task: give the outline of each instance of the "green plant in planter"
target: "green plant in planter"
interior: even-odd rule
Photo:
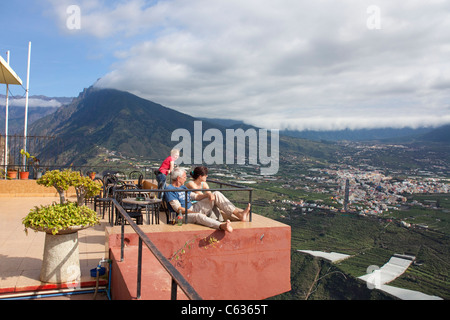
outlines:
[[[99,193],[102,187],[101,185],[94,181],[89,177],[85,176],[81,176],[80,172],[73,171],[71,175],[71,185],[74,186],[77,194],[77,202],[79,206],[84,205],[84,201],[86,197],[93,197]]]
[[[31,166],[35,169],[33,170],[37,170],[39,167],[40,160],[34,156],[31,155],[23,149],[21,149],[20,153],[24,156],[25,156],[27,161],[27,165],[25,169],[27,171],[29,170],[29,166]]]
[[[71,185],[72,177],[72,171],[70,170],[58,171],[60,170],[52,170],[54,171],[49,171],[37,180],[37,184],[42,185],[48,187],[55,187],[55,188],[59,194],[60,198],[60,204],[65,204],[65,196],[64,192],[68,190]]]
[[[26,233],[28,232],[28,228],[38,231],[50,232],[55,235],[62,230],[66,230],[72,227],[90,227],[99,224],[99,219],[96,212],[85,206],[78,206],[76,203],[68,202],[63,204],[54,204],[45,206],[37,207],[31,210],[29,214],[23,219],[22,223],[24,224]]]
[[[84,177],[77,171],[73,171],[68,169],[63,171],[56,170],[47,172],[44,176],[37,180],[37,184],[49,187],[55,187],[59,194],[61,204],[65,203],[65,197],[64,193],[71,185],[75,188],[77,195],[77,202],[79,206],[84,205],[84,201],[85,197],[92,197],[98,194],[101,189],[101,185],[92,180],[88,177]]]

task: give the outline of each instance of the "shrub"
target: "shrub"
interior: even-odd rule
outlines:
[[[67,169],[68,170],[61,171],[57,170],[49,171],[39,179],[37,181],[38,184],[48,187],[55,187],[60,197],[60,203],[63,204],[66,202],[64,192],[68,190],[71,185],[75,188],[77,195],[77,202],[79,206],[82,206],[84,203],[85,196],[92,197],[99,193],[101,189],[100,185],[87,177],[83,177],[78,171],[74,171]]]
[[[37,180],[37,184],[42,185],[48,187],[55,187],[55,188],[59,194],[60,198],[60,204],[65,204],[65,197],[64,192],[68,190],[71,185],[71,177],[72,171],[70,170],[58,171],[60,170],[52,170],[54,171],[49,171],[45,173],[42,177]]]
[[[99,224],[99,219],[95,211],[85,206],[78,206],[76,203],[68,202],[63,204],[55,204],[33,208],[30,212],[22,221],[25,227],[25,233],[29,227],[30,228],[36,231],[42,231],[51,230],[52,234],[56,234],[60,231],[76,226],[89,227]]]

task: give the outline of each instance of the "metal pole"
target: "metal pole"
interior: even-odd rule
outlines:
[[[142,275],[141,277],[142,269],[142,253],[143,241],[141,237],[139,237],[138,256],[138,261],[137,288],[137,298],[138,300],[141,299],[141,283]]]
[[[185,224],[189,223],[188,222],[188,211],[186,210],[188,210],[187,206],[188,208],[188,191],[185,191]]]
[[[8,161],[8,132],[9,104],[9,86],[10,85],[6,84],[6,102],[5,107],[6,111],[5,118],[5,154],[4,158],[5,162],[5,180],[7,179]],[[7,62],[9,66],[10,58],[10,51],[7,51]]]
[[[172,278],[171,291],[171,300],[177,300],[177,284],[174,278]]]
[[[27,136],[28,116],[29,96],[29,88],[30,70],[31,50],[31,42],[29,42],[28,55],[27,79],[26,88],[26,93],[25,112],[24,133],[23,144],[23,148],[26,153],[27,151]],[[27,157],[23,156],[23,162],[24,170],[26,167],[26,158]]]
[[[121,258],[120,262],[123,262],[124,260],[124,245],[125,247],[124,238],[125,221],[125,217],[122,217],[121,234]]]
[[[252,190],[250,190],[249,193],[249,203],[252,204]],[[250,207],[249,222],[252,222],[252,207]]]

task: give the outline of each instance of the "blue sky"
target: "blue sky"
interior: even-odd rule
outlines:
[[[75,97],[84,88],[92,85],[100,77],[107,72],[112,61],[112,53],[108,53],[94,37],[65,33],[52,14],[51,4],[44,1],[21,1],[8,1],[2,4],[2,10],[5,15],[2,23],[6,28],[0,43],[0,53],[6,61],[6,51],[10,51],[11,66],[21,78],[25,86],[27,71],[28,43],[32,42],[31,60],[30,95],[62,96]],[[10,86],[11,93],[22,96],[24,93],[23,88]]]
[[[2,25],[6,32],[0,41],[0,53],[6,60],[6,51],[11,50],[11,66],[25,82],[28,42],[32,41],[32,60],[30,94],[52,96],[77,96],[83,89],[92,85],[125,90],[166,106],[195,116],[237,119],[270,129],[327,129],[436,126],[450,123],[450,2],[443,0],[411,0],[405,1],[373,0],[245,0],[169,0],[157,1],[135,0],[15,0],[2,3]],[[79,10],[79,28],[69,29],[67,23],[75,12],[67,10],[74,4]],[[12,94],[23,95],[24,89],[11,87]]]

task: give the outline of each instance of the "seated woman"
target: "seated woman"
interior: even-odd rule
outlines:
[[[237,220],[244,221],[248,221],[251,207],[249,203],[246,209],[236,208],[222,193],[218,191],[214,192],[204,190],[204,192],[200,191],[193,191],[200,195],[205,195],[202,201],[210,201],[214,203],[215,207],[219,208],[223,212],[220,212],[224,219],[232,219],[232,215],[237,216]],[[208,176],[208,167],[196,167],[191,173],[193,180],[186,184],[188,189],[210,189],[208,184],[206,180]]]

